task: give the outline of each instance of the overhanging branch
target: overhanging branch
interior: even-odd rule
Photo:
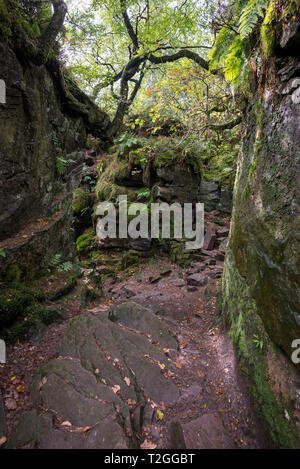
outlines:
[[[242,116],[237,117],[237,118],[230,121],[226,123],[220,124],[208,124],[207,127],[212,130],[219,131],[230,129],[231,129],[238,125],[242,122]]]

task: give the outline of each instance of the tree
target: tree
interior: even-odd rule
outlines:
[[[83,12],[73,12],[70,1],[71,12],[69,18],[69,39],[75,48],[82,39],[87,47],[82,48],[80,53],[87,52],[87,56],[81,59],[82,64],[75,69],[80,77],[86,77],[93,90],[94,97],[103,96],[103,91],[109,87],[113,100],[117,103],[116,110],[109,133],[112,137],[117,133],[129,108],[136,96],[148,71],[154,68],[183,59],[191,60],[208,72],[209,66],[207,55],[212,39],[208,27],[209,15],[199,7],[199,2],[194,0],[176,1],[169,5],[159,0],[112,0],[108,1],[94,0],[90,8]],[[199,54],[198,50],[204,50],[203,56]],[[86,65],[91,68],[86,71]]]

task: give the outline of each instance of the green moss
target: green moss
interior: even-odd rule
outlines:
[[[129,252],[125,252],[123,253],[122,262],[122,268],[126,268],[125,269],[129,267],[138,265],[140,262],[140,258],[138,254],[133,254]]]
[[[82,211],[92,206],[92,199],[91,194],[79,188],[76,188],[73,193],[72,210],[74,215],[80,215]]]
[[[11,29],[10,14],[9,16],[7,5],[5,0],[0,0],[0,33],[4,36],[10,36],[11,34]]]
[[[276,16],[274,12],[274,3],[275,2],[271,1],[267,10],[265,16],[263,23],[261,27],[261,39],[263,51],[266,58],[270,57],[274,54],[276,42],[276,33],[275,26],[277,21]]]
[[[23,269],[16,263],[9,265],[7,273],[6,278],[8,282],[20,282],[21,279],[23,274]]]
[[[96,195],[98,199],[102,201],[113,200],[116,196],[124,193],[118,184],[122,182],[125,177],[129,176],[128,163],[126,160],[122,160],[115,155],[112,155],[109,160],[106,159],[101,161],[98,165],[97,170],[99,175],[99,179],[96,188]]]
[[[2,337],[9,342],[24,338],[30,329],[41,322],[48,324],[52,322],[52,318],[50,318],[47,310],[41,305],[45,300],[45,295],[43,290],[39,287],[23,285],[23,284],[6,285],[2,285],[2,291],[0,295],[0,328]]]
[[[76,242],[77,250],[80,254],[86,254],[93,250],[95,246],[96,241],[95,240],[95,233],[93,229],[87,229],[82,235],[78,237]]]

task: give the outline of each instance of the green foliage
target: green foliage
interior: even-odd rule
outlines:
[[[75,163],[75,161],[71,159],[66,159],[63,153],[62,146],[60,141],[56,133],[52,133],[52,139],[55,150],[55,154],[56,166],[58,172],[60,176],[62,176],[66,173],[67,169],[68,166],[74,163]]]
[[[68,261],[64,262],[62,262],[62,254],[58,253],[53,256],[49,263],[48,273],[50,273],[55,270],[57,270],[59,272],[69,272],[72,270],[73,266],[72,262]]]
[[[273,33],[269,27],[270,23],[270,18],[274,9],[274,4],[273,0],[249,0],[246,2],[236,2],[235,14],[231,24],[223,27],[218,35],[213,49],[210,54],[210,70],[220,66],[224,68],[225,78],[235,86],[243,87],[247,90],[250,74],[249,60],[251,55],[255,59],[255,53],[250,46],[250,37],[260,18],[264,17],[267,7],[267,19],[262,30],[269,54],[270,48],[269,43],[273,40],[267,41],[267,35]]]
[[[258,21],[258,19],[264,16],[264,12],[267,7],[269,3],[269,0],[249,0],[242,12],[239,21],[239,32],[242,40],[249,36],[253,30]]]
[[[18,30],[22,32],[29,41],[35,41],[41,34],[48,23],[49,19],[52,15],[50,5],[46,2],[31,0],[0,0],[0,34],[4,36],[11,36],[13,30]]]
[[[66,173],[67,169],[68,166],[76,162],[75,161],[75,160],[70,159],[66,159],[61,156],[56,155],[56,165],[58,173],[62,176]]]
[[[6,253],[4,249],[2,248],[0,248],[0,256],[5,258],[6,257]]]
[[[214,47],[210,53],[210,69],[212,70],[224,64],[225,61],[228,54],[229,49],[236,35],[234,31],[228,26],[224,26],[220,31],[216,39]]]
[[[72,271],[73,267],[73,263],[71,261],[67,261],[58,266],[58,272],[67,272],[65,273]]]
[[[138,141],[137,137],[133,134],[129,132],[124,132],[117,140],[117,150],[119,155],[122,156],[127,153],[128,153],[130,149],[137,145]]]
[[[240,35],[237,35],[230,46],[225,60],[224,65],[225,79],[236,85],[240,81],[240,77],[245,75],[250,70],[247,62],[249,51],[249,41],[243,40]]]
[[[146,199],[150,198],[151,194],[151,189],[147,187],[148,188],[144,188],[141,192],[139,192],[137,196],[137,200]]]
[[[262,350],[264,345],[262,340],[259,338],[257,334],[254,334],[253,337],[253,342],[256,346],[256,348],[258,348]]]

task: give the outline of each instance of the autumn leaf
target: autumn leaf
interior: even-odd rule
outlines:
[[[157,445],[151,441],[149,440],[144,440],[144,442],[140,445],[140,449],[153,449],[157,448]]]
[[[124,380],[128,387],[129,386],[130,386],[131,383],[129,378],[127,377],[125,377]]]
[[[114,393],[117,394],[120,390],[121,389],[119,385],[116,385],[111,388]]]
[[[174,362],[175,366],[179,369],[183,368],[182,367],[180,363],[178,362]]]
[[[162,411],[158,410],[157,411],[157,415],[159,419],[159,420],[163,420],[164,416],[164,413]]]

